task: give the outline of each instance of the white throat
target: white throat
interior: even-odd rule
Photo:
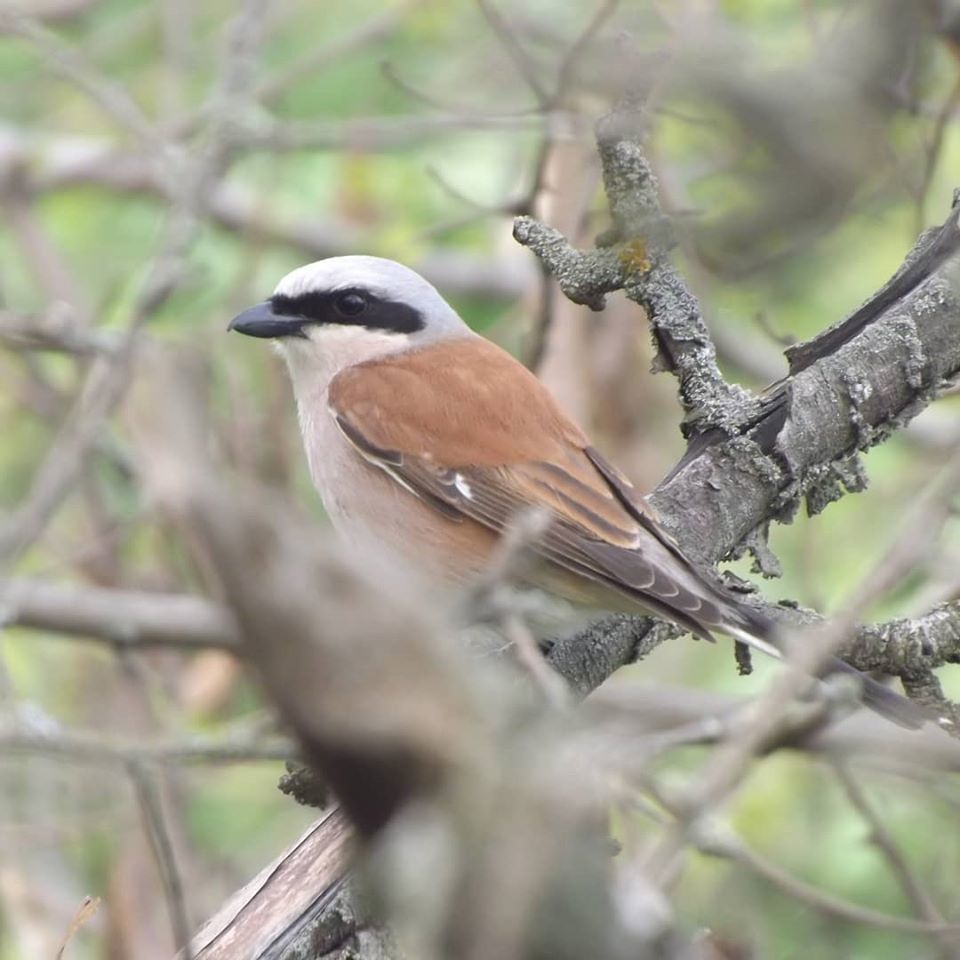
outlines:
[[[286,360],[298,404],[319,399],[326,392],[330,382],[340,371],[357,364],[403,352],[410,348],[410,337],[404,334],[380,332],[357,326],[326,326],[307,327],[307,339],[289,338],[277,342],[277,348]]]

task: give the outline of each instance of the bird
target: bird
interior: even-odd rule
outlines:
[[[399,262],[373,256],[351,255],[326,258],[297,268],[281,279],[269,298],[232,318],[228,330],[273,341],[288,366],[310,475],[336,532],[370,561],[444,589],[469,582],[487,568],[503,534],[523,510],[542,510],[549,519],[531,547],[537,561],[524,576],[531,584],[586,608],[649,613],[677,624],[700,639],[723,633],[779,658],[779,626],[690,560],[625,475],[603,457],[535,375],[505,350],[471,329],[429,281]],[[856,675],[863,704],[904,727],[919,728],[927,718],[923,708],[835,657],[823,672]]]

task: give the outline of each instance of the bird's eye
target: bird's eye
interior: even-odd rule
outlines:
[[[362,313],[367,309],[368,303],[367,299],[360,294],[351,292],[339,295],[334,301],[334,308],[339,314],[349,317],[355,317]]]

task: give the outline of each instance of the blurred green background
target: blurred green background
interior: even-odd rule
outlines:
[[[850,17],[871,15],[871,3],[783,1],[620,4],[599,28],[561,101],[546,111],[477,4],[465,0],[398,3],[285,0],[269,5],[251,101],[236,118],[242,142],[209,190],[181,285],[148,323],[149,337],[181,345],[205,371],[213,443],[224,462],[224,483],[245,472],[285,488],[321,517],[300,453],[294,410],[279,359],[256,343],[226,336],[225,325],[237,310],[268,295],[281,275],[303,262],[336,253],[373,253],[421,267],[476,328],[525,357],[542,294],[533,258],[510,237],[511,213],[528,207],[586,245],[607,223],[590,128],[621,94],[635,64],[654,76],[698,17],[744,52],[743,83],[763,85],[768,70],[805,69]],[[174,150],[195,156],[209,139],[229,25],[240,8],[223,0],[54,0],[34,7],[38,35],[0,35],[0,308],[4,317],[61,319],[70,329],[124,330],[170,210],[148,149],[103,106],[96,84],[128,94]],[[848,200],[768,260],[726,271],[722,259],[699,256],[698,227],[742,215],[764,139],[697,84],[650,94],[649,152],[682,235],[676,257],[701,297],[728,376],[756,389],[783,373],[782,339],[802,340],[841,318],[890,277],[922,229],[945,219],[960,168],[957,58],[932,21],[917,39],[909,74],[888,77],[898,99],[884,108],[878,147]],[[172,937],[136,803],[122,770],[33,755],[0,756],[0,959],[52,956],[84,894],[103,895],[107,905],[67,949],[72,957],[170,957]],[[256,693],[225,654],[132,653],[20,627],[0,632],[3,707],[45,724],[157,738],[213,734],[264,718]],[[683,451],[672,379],[651,376],[648,334],[639,309],[615,298],[603,316],[558,301],[540,372],[569,409],[641,486],[650,489]],[[128,588],[200,591],[205,585],[171,526],[156,514],[125,464],[132,449],[121,409],[53,522],[17,563],[16,574]],[[946,397],[906,430],[864,457],[870,489],[770,533],[785,574],[760,589],[828,612],[837,607],[894,534],[907,506],[959,437],[956,398]],[[899,915],[912,911],[831,772],[808,758],[783,754],[760,763],[733,807],[733,823],[754,848],[795,876],[848,900]],[[205,918],[313,819],[275,789],[280,763],[164,768],[164,792],[194,923]],[[712,929],[766,958],[898,958],[944,955],[930,940],[826,918],[740,867],[692,855],[674,897],[685,924]],[[0,357],[0,509],[23,503],[90,361],[5,341]],[[960,869],[957,784],[874,774],[864,780],[871,798],[943,911],[955,910]],[[547,87],[599,6],[581,0],[523,0],[500,8]],[[680,640],[628,671],[636,684],[708,687],[745,695],[770,675],[764,664],[748,679],[737,678],[729,647]],[[960,538],[953,518],[928,564],[872,612],[879,619],[918,613],[940,599],[959,566]],[[692,768],[682,755],[665,764],[666,781]],[[75,54],[87,89],[65,77]],[[943,674],[947,690],[960,695],[959,679]]]

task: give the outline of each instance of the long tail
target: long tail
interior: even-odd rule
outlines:
[[[588,538],[576,539],[577,556],[555,551],[551,559],[582,576],[605,584],[629,598],[648,611],[671,620],[706,640],[715,632],[727,633],[775,658],[782,659],[782,629],[779,624],[745,604],[722,585],[717,578],[702,571],[685,556],[678,545],[622,482],[618,473],[589,447],[585,452],[623,505],[647,536],[637,546],[626,548]],[[822,670],[822,675],[845,674],[859,679],[863,703],[878,714],[906,728],[915,729],[938,719],[934,714],[838,659],[832,657]]]
[[[823,667],[821,676],[842,675],[855,677],[860,685],[860,696],[864,705],[878,714],[900,726],[910,729],[918,729],[926,723],[937,720],[929,711],[838,658],[832,656]],[[783,659],[783,654],[776,644],[777,637],[782,628],[776,622],[741,604],[727,602],[723,611],[733,615],[723,624],[723,628],[737,639],[777,659]]]
[[[861,698],[865,706],[903,727],[916,730],[929,722],[937,719],[920,705],[899,694],[838,658],[834,657],[828,662],[827,669],[829,673],[855,676],[861,682]]]

